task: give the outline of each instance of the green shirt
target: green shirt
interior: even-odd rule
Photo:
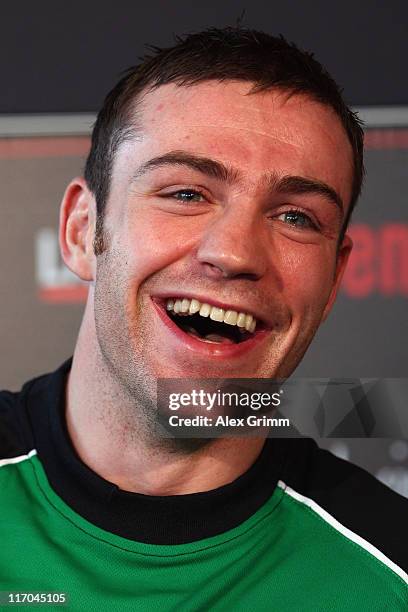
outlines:
[[[203,610],[242,611],[408,611],[407,501],[378,482],[368,473],[323,451],[311,439],[268,440],[260,456],[250,470],[233,483],[210,492],[179,496],[155,497],[125,492],[97,476],[78,459],[68,437],[64,420],[64,382],[70,361],[54,373],[29,382],[19,394],[0,393],[0,493],[1,505],[0,538],[0,591],[27,593],[65,593],[68,601],[64,607],[49,605],[45,608],[81,611],[194,611]]]

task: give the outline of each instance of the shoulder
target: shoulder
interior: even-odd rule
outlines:
[[[52,382],[55,377],[55,374],[46,374],[32,379],[25,383],[20,391],[16,392],[5,390],[0,390],[0,463],[6,464],[8,460],[25,455],[35,448],[32,425],[34,420],[38,418],[38,413],[45,414],[53,389]]]
[[[2,390],[0,393],[0,461],[2,461],[22,455],[28,452],[27,444],[21,417],[21,392],[13,392]]]
[[[349,462],[337,457],[328,451],[319,448],[313,440],[301,439],[295,453],[290,453],[285,478],[281,484],[288,494],[308,506],[351,541],[358,544],[379,558],[384,556],[404,572],[408,572],[408,500],[383,484],[365,470]]]

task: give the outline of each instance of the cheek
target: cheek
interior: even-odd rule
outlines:
[[[329,297],[333,284],[335,268],[335,256],[334,249],[323,248],[321,244],[300,244],[293,241],[290,249],[286,241],[285,247],[280,252],[280,275],[284,294],[292,306],[293,317],[303,317],[308,313],[312,317],[321,315]]]
[[[155,273],[159,272],[173,263],[182,259],[199,241],[202,230],[203,222],[199,221],[193,217],[179,217],[175,215],[151,214],[148,218],[141,216],[128,224],[128,228],[124,246],[134,283],[139,284]]]

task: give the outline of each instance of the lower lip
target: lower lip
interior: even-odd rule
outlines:
[[[222,359],[227,358],[239,357],[247,354],[262,342],[269,335],[269,330],[261,330],[257,332],[250,338],[240,343],[228,344],[204,342],[186,333],[178,327],[166,313],[164,305],[152,298],[153,305],[160,318],[168,330],[172,332],[178,342],[188,349],[195,353],[200,354],[208,358]]]

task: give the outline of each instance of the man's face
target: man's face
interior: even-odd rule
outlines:
[[[330,306],[349,250],[346,246],[337,254],[337,240],[350,198],[352,179],[352,148],[335,112],[304,96],[289,96],[277,91],[246,95],[251,85],[239,82],[208,82],[188,87],[162,86],[146,95],[138,119],[138,138],[122,144],[116,156],[104,225],[109,238],[107,251],[98,257],[95,290],[95,316],[97,335],[103,354],[117,375],[134,389],[159,377],[286,377],[294,370]],[[236,318],[233,312],[253,315],[257,321],[256,331],[242,333],[237,325],[213,322],[210,318],[224,316],[218,309],[207,316],[182,317],[167,309],[173,300],[192,299],[224,310],[232,323]],[[239,318],[241,325],[251,320]]]

